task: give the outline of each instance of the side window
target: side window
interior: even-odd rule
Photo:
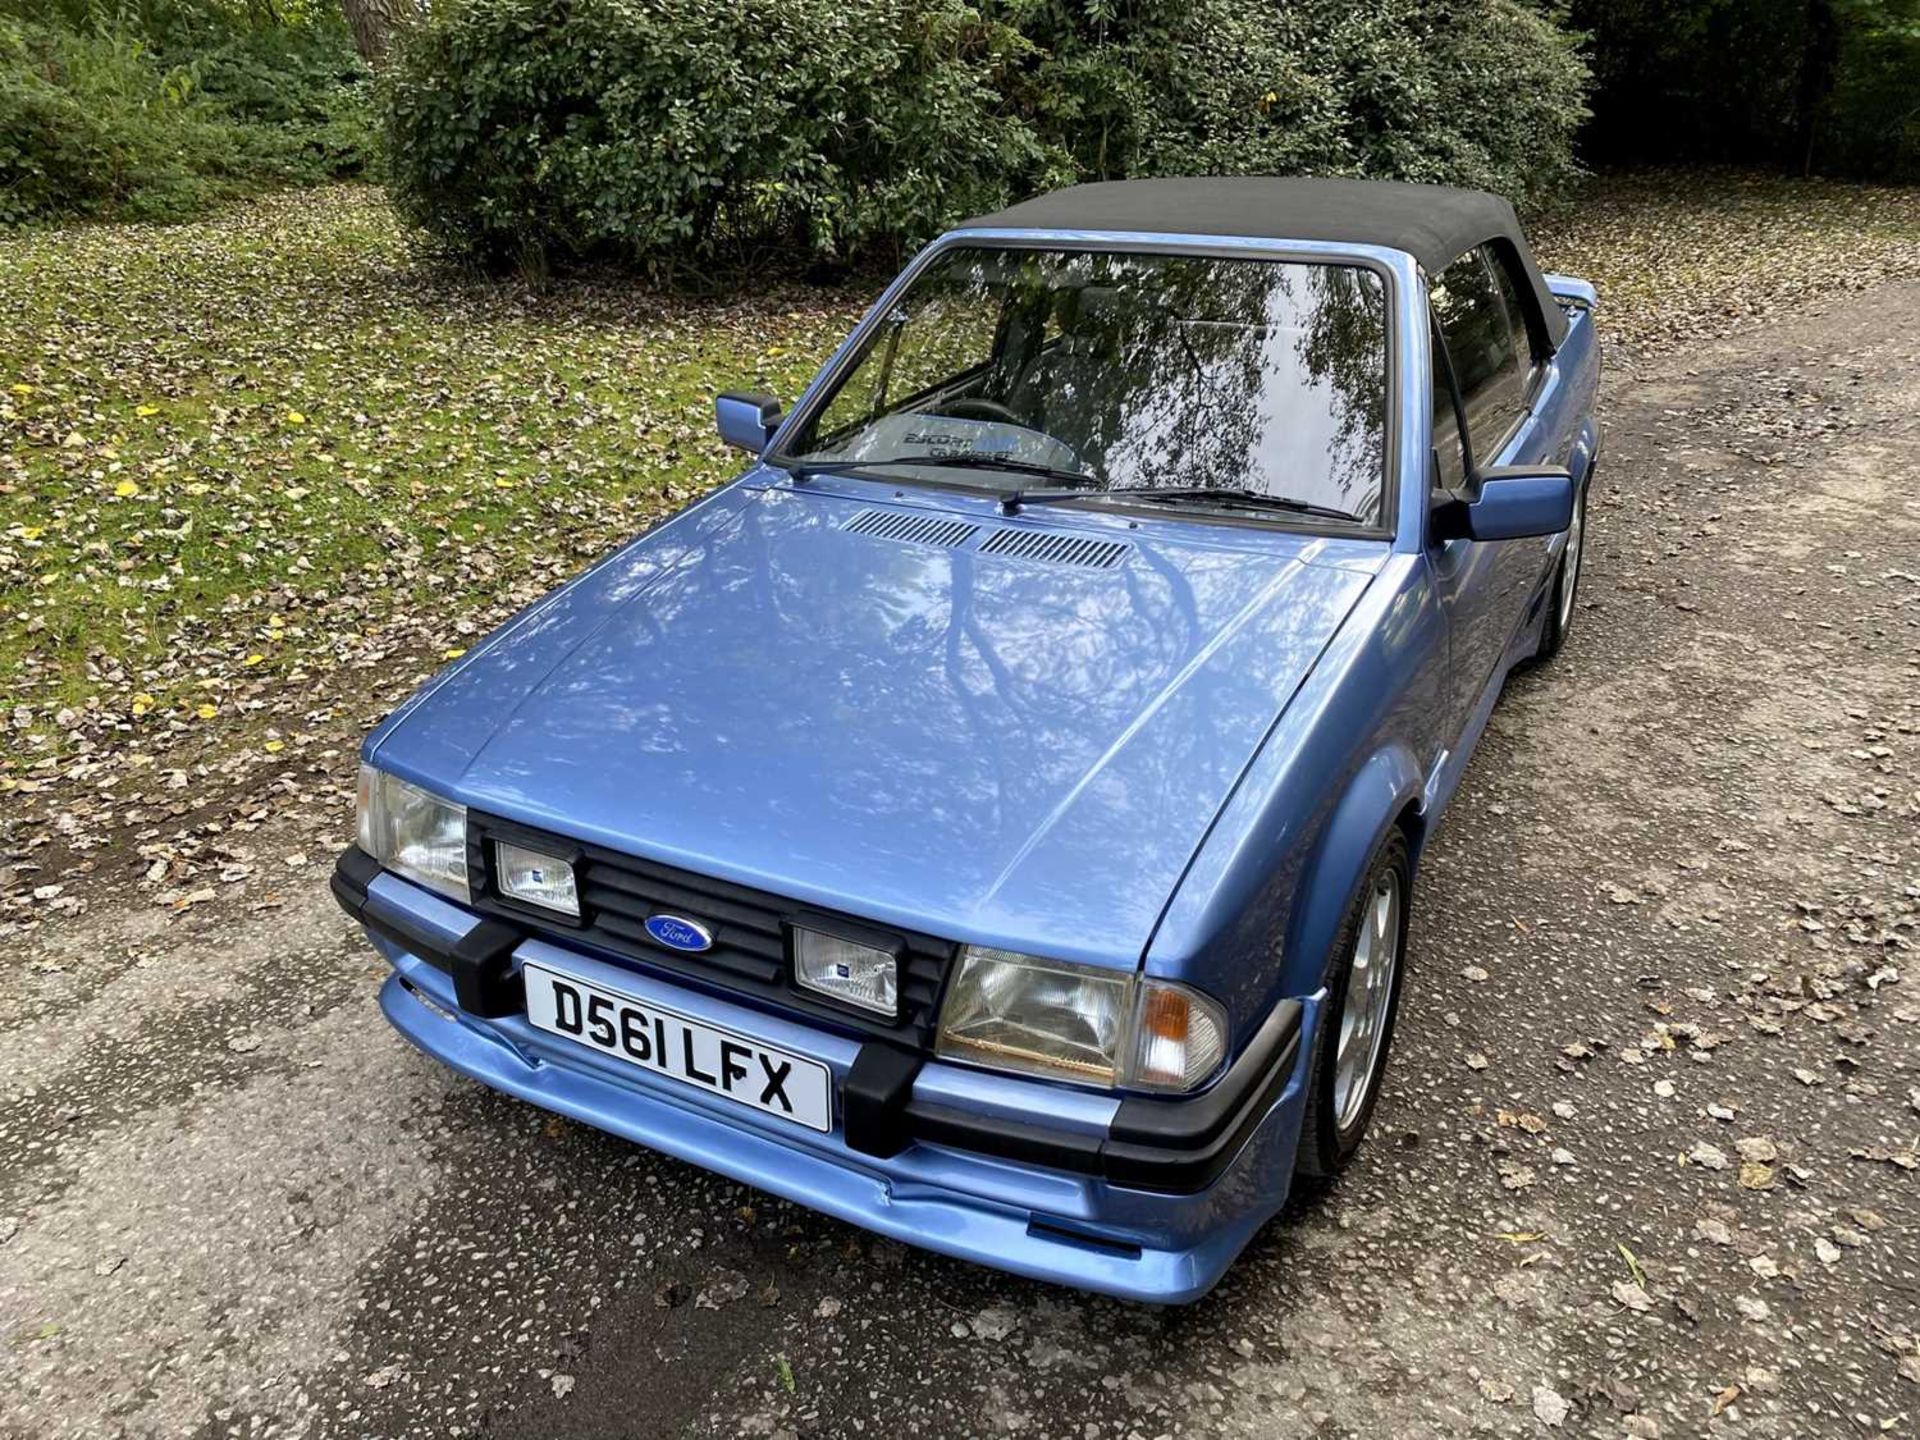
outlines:
[[[1520,352],[1515,348],[1513,328],[1493,275],[1480,249],[1459,257],[1431,285],[1432,306],[1450,354],[1467,417],[1469,438],[1476,460],[1490,464],[1505,437],[1524,412],[1525,377]]]
[[[1432,484],[1435,491],[1461,492],[1466,487],[1466,453],[1459,427],[1452,379],[1449,373],[1444,345],[1436,318],[1432,339],[1432,393],[1433,399],[1432,438],[1435,466]]]
[[[1481,247],[1507,310],[1514,348],[1519,358],[1522,374],[1530,379],[1534,366],[1532,339],[1526,323],[1527,312],[1523,307],[1523,300],[1511,267],[1498,249],[1491,245]]]

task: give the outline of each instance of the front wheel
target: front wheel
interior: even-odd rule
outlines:
[[[1567,533],[1567,542],[1560,561],[1535,657],[1536,661],[1546,661],[1557,655],[1563,646],[1573,617],[1582,563],[1584,542],[1584,520],[1589,486],[1583,483],[1576,494],[1573,514]]]
[[[1405,949],[1411,894],[1409,854],[1405,836],[1396,829],[1377,848],[1334,947],[1326,979],[1327,1004],[1316,1029],[1315,1048],[1296,1164],[1301,1174],[1329,1178],[1346,1166],[1357,1151],[1377,1101],[1399,1002],[1401,962]]]

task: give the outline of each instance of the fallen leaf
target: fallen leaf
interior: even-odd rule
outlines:
[[[1610,1288],[1614,1300],[1625,1308],[1638,1313],[1644,1313],[1652,1308],[1652,1299],[1640,1284],[1624,1281],[1615,1281]]]
[[[1538,1385],[1533,1388],[1531,1399],[1533,1412],[1539,1421],[1550,1428],[1558,1428],[1564,1424],[1570,1412],[1570,1403],[1556,1391],[1544,1385]]]

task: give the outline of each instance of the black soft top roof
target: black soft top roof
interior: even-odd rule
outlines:
[[[1091,183],[1059,190],[965,222],[961,228],[984,228],[1113,231],[1356,243],[1405,251],[1432,276],[1473,246],[1492,241],[1506,249],[1529,280],[1547,338],[1556,346],[1565,333],[1565,318],[1547,289],[1510,203],[1487,192],[1432,185],[1351,179],[1224,177],[1147,179]]]

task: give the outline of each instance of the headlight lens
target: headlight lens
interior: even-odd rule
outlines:
[[[495,846],[496,880],[501,895],[526,903],[542,907],[578,920],[580,912],[575,873],[569,861],[500,840]]]
[[[470,900],[466,860],[466,812],[464,806],[443,799],[364,763],[359,772],[357,831],[359,847],[389,869],[463,902]]]
[[[894,952],[795,925],[792,930],[795,979],[801,986],[855,1006],[889,1016],[897,1014],[898,963]]]
[[[986,948],[965,947],[943,1008],[936,1053],[989,1067],[1099,1085],[1185,1091],[1210,1079],[1226,1054],[1227,1026],[1217,1002],[1172,982]]]

